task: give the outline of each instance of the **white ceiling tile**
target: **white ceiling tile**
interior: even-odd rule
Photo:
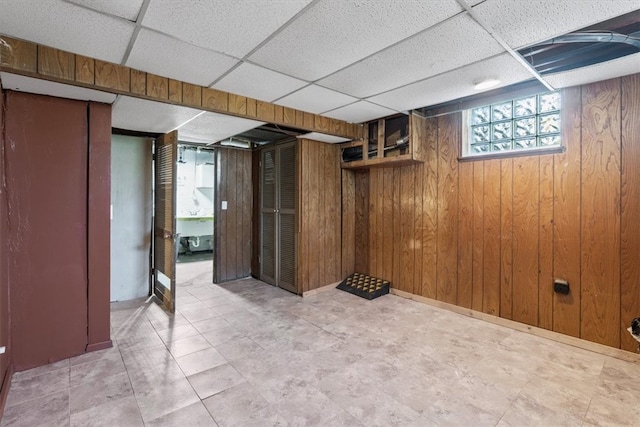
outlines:
[[[206,112],[190,121],[178,129],[178,134],[179,140],[183,141],[201,143],[212,143],[217,142],[262,125],[266,123],[257,121],[226,115],[209,112]]]
[[[198,115],[202,112],[196,109],[169,104],[135,98],[124,96],[119,96],[112,109],[112,126],[116,128],[143,132],[160,133],[167,133],[177,128]]]
[[[71,4],[57,0],[42,1],[36,0],[1,0],[2,11],[0,15],[0,33],[110,62],[118,63],[122,61],[134,28],[134,24],[117,18],[108,16]]]
[[[90,89],[74,86],[18,75],[1,72],[0,77],[3,88],[18,91],[58,97],[86,101],[92,101],[111,104],[115,101],[117,95]]]
[[[239,62],[236,59],[183,42],[169,36],[145,29],[141,29],[136,40],[126,65],[144,71],[203,86],[207,86]]]
[[[263,46],[250,56],[251,60],[261,65],[307,80],[316,80],[357,61],[460,12],[463,8],[454,0],[406,1],[379,1],[371,2],[360,0],[320,0]]]
[[[494,29],[513,48],[518,48],[549,39],[614,17],[640,8],[639,0],[530,0],[526,1],[516,0],[488,0],[474,7],[480,18]]]
[[[640,53],[630,55],[601,63],[573,70],[543,76],[544,79],[555,88],[561,88],[585,84],[623,76],[638,73],[640,69]]]
[[[499,88],[530,79],[531,75],[525,68],[510,55],[505,53],[496,57],[477,63],[419,82],[375,96],[371,97],[371,101],[389,108],[401,111],[429,106],[462,98],[479,92],[474,89],[474,83],[488,78],[495,78],[500,80]]]
[[[135,22],[137,18],[144,0],[67,0],[73,3],[85,6],[94,10],[120,17]]]
[[[357,101],[357,99],[341,93],[315,85],[309,85],[289,95],[275,101],[276,104],[312,113],[319,114]]]
[[[270,102],[276,99],[294,91],[308,84],[307,82],[245,62],[232,71],[213,86],[214,88],[236,94]]]
[[[321,142],[330,143],[340,143],[349,141],[349,138],[340,137],[317,132],[313,132],[301,135],[296,138],[303,139],[307,139]]]
[[[504,50],[485,30],[466,14],[461,14],[419,35],[406,40],[398,44],[318,82],[322,85],[361,98],[367,97],[466,65],[482,59],[496,55]]]
[[[325,113],[322,115],[329,117],[353,123],[361,123],[395,114],[398,112],[366,101],[360,101],[347,105]]]
[[[153,0],[149,5],[142,22],[143,25],[174,36],[190,43],[240,58],[244,56],[306,6],[311,0],[246,0],[224,1],[197,1]]]

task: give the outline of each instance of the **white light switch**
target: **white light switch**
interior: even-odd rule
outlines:
[[[113,205],[110,205],[110,219],[113,220]]]
[[[0,354],[4,354],[6,352],[6,348],[5,346],[1,346],[0,349]]]
[[[222,201],[221,204],[221,209],[223,210],[227,210],[227,201]]]

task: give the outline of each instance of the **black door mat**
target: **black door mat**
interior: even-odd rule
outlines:
[[[389,293],[390,283],[389,281],[376,278],[366,275],[358,273],[353,273],[340,283],[336,288],[370,300]]]

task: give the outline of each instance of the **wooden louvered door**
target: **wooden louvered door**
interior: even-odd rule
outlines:
[[[175,292],[176,282],[175,273],[176,251],[176,241],[178,237],[176,233],[176,221],[175,217],[176,207],[175,191],[176,187],[177,135],[177,130],[156,139],[155,143],[154,182],[154,228],[153,251],[153,294],[157,297],[156,301],[171,313],[175,312]]]
[[[296,253],[295,246],[296,152],[296,143],[292,142],[263,150],[261,158],[261,243],[261,280],[295,293],[297,291],[295,279]]]

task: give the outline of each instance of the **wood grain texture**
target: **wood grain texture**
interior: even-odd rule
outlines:
[[[375,199],[377,208],[376,207],[378,226],[378,230],[376,234],[376,256],[377,262],[375,270],[375,277],[381,277],[383,273],[384,261],[384,246],[386,242],[384,240],[384,229],[386,225],[384,213],[384,200],[383,198],[385,186],[384,177],[384,170],[381,169],[377,175],[378,184],[376,187]]]
[[[358,170],[353,172],[355,173],[355,205],[356,209],[355,235],[355,271],[366,274],[369,270],[368,262],[369,256],[369,246],[368,248],[369,239],[368,235],[371,227],[370,225],[368,209],[369,205],[369,172],[364,170]]]
[[[500,271],[501,267],[500,258],[501,254],[500,237],[501,215],[501,182],[500,178],[501,172],[500,160],[489,160],[484,162],[484,183],[483,206],[484,210],[483,214],[483,295],[482,312],[493,315],[499,315],[500,293]]]
[[[394,237],[391,243],[393,247],[393,274],[392,287],[399,288],[401,282],[402,260],[402,230],[401,223],[402,225],[401,193],[401,170],[396,168],[393,171],[393,221],[392,228]]]
[[[383,179],[382,207],[383,211],[382,219],[383,225],[381,228],[383,245],[382,246],[382,270],[379,277],[390,281],[393,279],[393,242],[395,237],[393,231],[393,226],[394,220],[393,216],[394,194],[394,170],[389,168],[382,169]]]
[[[136,94],[145,95],[146,93],[146,78],[147,74],[144,72],[136,70],[131,70],[131,76],[130,74],[131,84],[131,92]]]
[[[252,201],[254,189],[252,178],[252,165],[253,159],[252,152],[248,151],[243,151],[241,166],[243,172],[242,177],[242,186],[243,190],[242,205],[242,239],[241,246],[242,256],[240,265],[241,270],[240,275],[247,278],[251,273],[252,226]]]
[[[309,246],[309,236],[310,204],[308,188],[309,188],[310,155],[310,151],[307,144],[298,142],[296,155],[298,160],[297,175],[298,194],[299,194],[297,211],[298,215],[297,222],[299,224],[298,237],[298,255],[297,266],[298,288],[308,292],[309,284],[309,259],[312,255]]]
[[[500,232],[501,242],[501,253],[500,316],[512,320],[513,260],[513,159],[501,159],[501,174],[500,178],[501,184],[501,228]]]
[[[414,205],[413,209],[414,213],[413,224],[412,242],[413,252],[413,263],[412,268],[414,276],[412,293],[417,294],[421,294],[422,282],[422,270],[421,266],[422,258],[422,236],[423,232],[422,228],[423,224],[423,190],[424,164],[420,163],[412,166],[414,182],[413,188],[414,194]],[[385,240],[385,247],[387,242]]]
[[[315,125],[315,117],[312,113],[303,112],[303,126],[308,129],[314,129]]]
[[[75,55],[70,53],[43,46],[38,46],[38,73],[45,76],[49,76],[67,80],[74,80],[75,76]]]
[[[582,274],[581,319],[581,337],[602,344],[618,347],[620,342],[620,144],[620,79],[615,79],[584,86],[582,96],[582,187],[590,189],[582,194],[581,230],[582,238],[581,254]]]
[[[75,80],[78,82],[87,84],[92,85],[95,83],[95,62],[93,58],[86,57],[81,55],[76,55],[75,62]]]
[[[563,144],[566,148],[565,152],[554,156],[554,278],[568,281],[571,291],[567,296],[554,293],[553,300],[553,331],[576,337],[580,337],[581,259],[581,199],[582,189],[580,180],[581,168],[581,149],[582,103],[580,86],[563,90],[562,135]]]
[[[513,185],[514,189],[513,202],[513,307],[513,320],[535,326],[538,324],[538,242],[539,210],[538,206],[539,194],[539,157],[523,157],[514,159],[513,168]]]
[[[233,94],[229,94],[229,112],[232,113],[243,115],[247,114],[247,99],[246,97]]]
[[[355,235],[355,215],[356,209],[355,204],[355,172],[348,170],[341,170],[341,190],[342,226],[341,253],[341,279],[345,278],[349,275],[355,272],[355,244],[356,240]]]
[[[459,164],[459,192],[458,225],[458,288],[456,305],[467,308],[471,308],[473,299],[473,222],[474,204],[473,206],[474,188],[474,163],[470,162],[464,162]]]
[[[182,82],[174,79],[168,79],[168,100],[175,103],[182,104]]]
[[[413,292],[413,287],[414,243],[415,239],[414,226],[414,200],[415,196],[414,189],[414,165],[400,168],[401,178],[400,211],[401,219],[401,262],[400,283],[394,287],[407,292]],[[384,224],[378,227],[384,227]]]
[[[330,124],[331,118],[319,116],[315,118],[314,125],[314,129],[320,132],[325,133],[329,133],[331,132],[330,128]]]
[[[182,98],[185,105],[198,107],[202,106],[202,89],[200,86],[194,85],[187,83],[183,83],[182,88]]]
[[[422,283],[420,296],[435,299],[437,291],[437,258],[438,202],[438,127],[436,118],[432,118],[425,121],[425,138],[423,147],[423,154],[425,159],[423,183],[423,206],[422,218],[423,222],[422,247]]]
[[[238,210],[236,195],[236,171],[238,167],[238,162],[237,158],[238,150],[229,149],[227,165],[227,185],[226,198],[227,204],[225,229],[226,233],[222,249],[224,253],[227,274],[224,278],[225,281],[236,277],[237,271],[237,256],[236,245],[229,240],[238,240],[236,215]]]
[[[247,98],[247,116],[251,118],[253,118],[257,117],[257,100],[251,98]]]
[[[539,300],[538,309],[538,326],[545,329],[552,330],[553,326],[553,222],[554,179],[553,177],[554,167],[554,158],[550,155],[540,156],[539,195],[539,239],[538,296]]]
[[[380,170],[370,171],[369,195],[368,199],[369,203],[369,210],[368,208],[370,225],[369,240],[369,274],[375,277],[378,273],[378,236],[381,231],[378,219],[380,215],[378,211],[378,201],[377,196],[378,188],[380,184],[379,179]]]
[[[458,237],[457,233],[458,223],[457,215],[458,203],[458,178],[457,163],[461,121],[461,115],[458,113],[438,118],[439,153],[438,166],[438,246],[437,299],[449,303],[455,303],[457,290],[457,245]]]
[[[295,117],[296,117],[294,109],[286,107],[284,107],[283,110],[283,124],[292,126],[295,125]]]
[[[216,112],[227,112],[229,104],[229,94],[215,89],[207,88],[202,88],[202,106],[212,110]]]
[[[261,120],[268,122],[273,122],[275,117],[275,109],[274,105],[266,102],[261,101],[257,101],[257,108],[256,113],[257,111],[256,117]]]
[[[473,230],[472,259],[472,309],[478,311],[482,311],[484,285],[483,281],[484,265],[483,254],[484,245],[483,241],[484,237],[484,179],[484,161],[475,161],[473,165],[473,212],[472,216]]]
[[[148,97],[154,98],[160,100],[167,100],[169,93],[169,85],[168,78],[159,76],[147,72],[146,87],[146,93]]]
[[[4,41],[9,47],[8,49],[4,46],[1,48],[0,63],[4,66],[17,70],[28,72],[37,72],[38,56],[38,45],[33,43],[12,38],[2,35],[0,39]]]
[[[279,105],[275,105],[274,108],[274,123],[283,123],[284,111],[284,107]]]
[[[640,316],[640,264],[639,260],[640,248],[640,203],[640,146],[640,82],[640,74],[621,77],[621,122],[621,155],[622,159],[621,170],[621,293],[621,348],[630,351],[637,351],[637,342],[626,332],[633,318]]]
[[[258,150],[254,150],[252,153],[251,180],[253,188],[252,196],[251,219],[252,224],[251,227],[251,275],[254,277],[260,277],[260,266],[261,238],[260,234],[261,206],[260,169],[261,155],[263,154]],[[220,202],[214,193],[215,206],[218,206]],[[214,263],[214,278],[215,276],[215,261]],[[298,178],[300,176],[298,171]]]
[[[121,92],[130,92],[130,69],[126,67],[98,60],[95,60],[95,85],[102,88],[110,89]]]

